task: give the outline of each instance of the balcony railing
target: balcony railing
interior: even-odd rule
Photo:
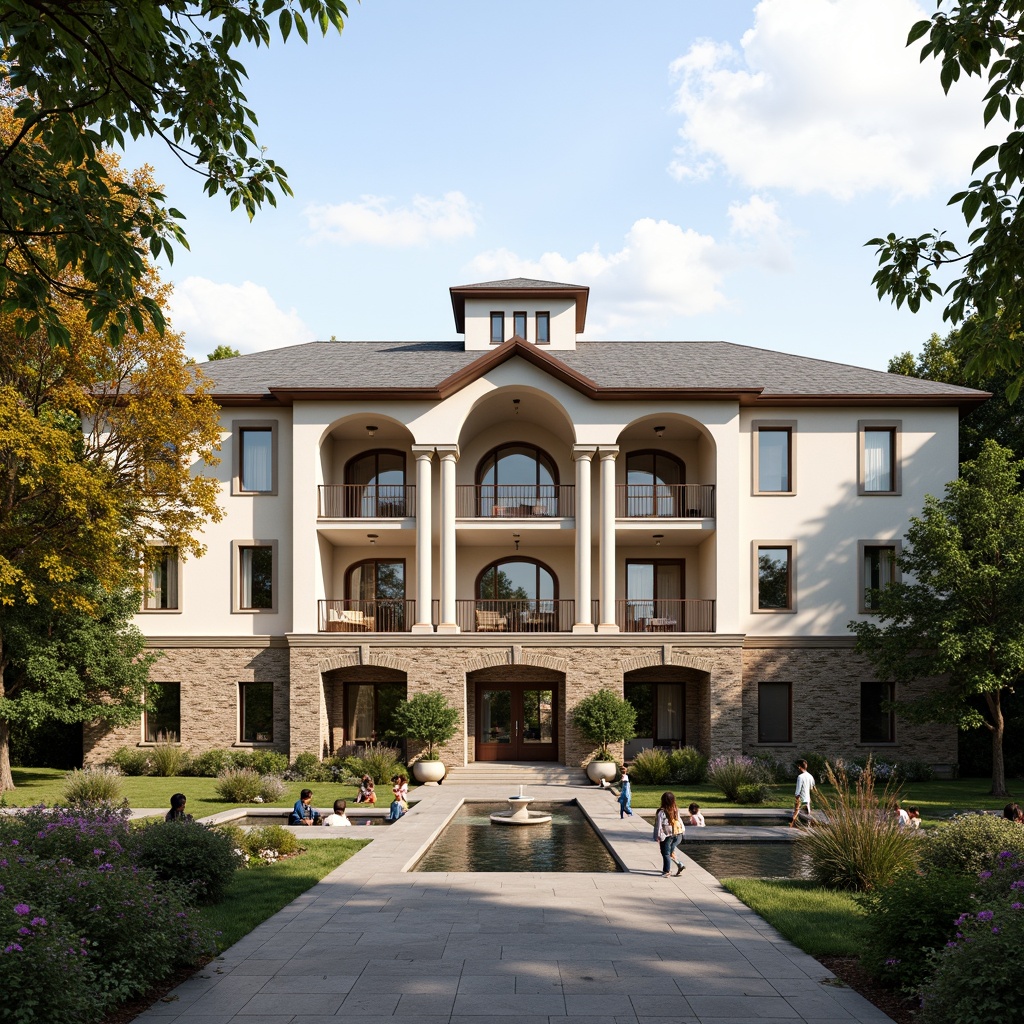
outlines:
[[[318,628],[320,632],[350,632],[354,633],[383,632],[391,633],[408,632],[415,620],[415,601],[411,599],[381,599],[369,600],[347,599],[318,600]]]
[[[401,518],[415,516],[415,486],[396,484],[347,484],[343,485],[322,485],[318,486],[319,498],[319,517],[324,518]]]
[[[544,633],[549,632],[571,632],[575,621],[575,602],[571,600],[521,599],[490,599],[484,600],[456,599],[456,620],[461,632],[493,633],[516,632]]]
[[[701,484],[670,485],[664,484],[626,484],[616,486],[616,517],[621,518],[713,518],[715,514],[715,484]]]
[[[711,599],[629,599],[615,601],[616,622],[622,632],[715,632],[715,601]]]
[[[461,485],[457,486],[456,515],[462,518],[535,518],[570,517],[575,516],[575,485],[498,485]]]

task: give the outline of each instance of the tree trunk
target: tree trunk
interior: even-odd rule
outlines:
[[[1003,750],[1004,720],[1001,704],[1001,691],[991,695],[985,694],[992,720],[990,727],[992,740],[992,783],[990,791],[992,795],[1003,797],[1008,796],[1006,784]]]

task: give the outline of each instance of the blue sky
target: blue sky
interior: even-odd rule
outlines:
[[[261,142],[288,171],[295,196],[249,220],[221,197],[205,198],[200,177],[179,168],[155,142],[131,146],[127,164],[151,163],[172,204],[185,212],[191,252],[180,250],[164,277],[176,284],[171,318],[198,359],[222,341],[246,353],[316,339],[456,339],[448,289],[451,285],[522,275],[591,286],[586,340],[719,339],[884,369],[891,355],[920,348],[932,330],[944,331],[939,305],[915,315],[878,301],[870,282],[876,258],[863,244],[872,235],[947,227],[959,239],[959,214],[945,202],[970,176],[970,165],[983,144],[979,82],[965,83],[944,98],[935,66],[903,47],[910,24],[931,12],[912,0],[678,0],[622,5],[601,0],[437,1],[431,4],[366,0],[353,6],[343,35],[241,52]]]

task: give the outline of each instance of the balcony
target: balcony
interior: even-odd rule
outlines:
[[[398,484],[346,484],[342,485],[319,485],[318,490],[318,514],[320,518],[336,519],[341,518],[371,519],[376,518],[395,519],[415,516],[415,486]]]
[[[616,517],[632,519],[641,518],[664,518],[697,519],[715,518],[715,485],[711,484],[627,484],[616,486]]]
[[[710,599],[629,599],[615,601],[616,623],[621,631],[626,633],[641,632],[645,633],[660,632],[715,632],[715,601]]]
[[[456,621],[462,633],[532,633],[571,632],[575,621],[575,600],[526,599],[456,599]]]
[[[411,599],[379,599],[369,600],[347,599],[318,600],[318,632],[376,633],[395,633],[408,632],[415,620],[415,601]]]
[[[534,485],[493,484],[489,485],[457,485],[456,516],[462,518],[504,519],[513,518],[571,518],[575,516],[575,485]]]

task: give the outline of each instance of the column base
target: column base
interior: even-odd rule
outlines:
[[[620,629],[616,623],[601,623],[597,625],[596,631],[599,633],[619,633]]]
[[[461,632],[460,627],[455,623],[446,623],[442,622],[437,627],[436,632],[439,634],[457,634]]]
[[[434,630],[434,626],[430,623],[414,623],[409,631],[414,634],[433,634]]]
[[[595,631],[595,627],[593,623],[577,623],[573,625],[572,634],[593,634]]]

